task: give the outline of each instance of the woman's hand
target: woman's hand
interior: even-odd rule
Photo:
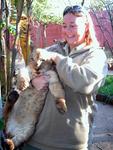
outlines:
[[[48,85],[49,79],[48,81],[49,76],[45,75],[39,75],[31,81],[32,85],[38,90],[40,90],[47,87]]]

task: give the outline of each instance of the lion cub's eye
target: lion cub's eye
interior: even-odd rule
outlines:
[[[38,59],[43,62],[46,61],[42,58]]]

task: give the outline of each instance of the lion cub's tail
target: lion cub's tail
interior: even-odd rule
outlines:
[[[8,116],[12,109],[19,96],[19,94],[15,89],[13,92],[12,90],[9,94],[4,106],[3,111],[3,116],[6,124],[8,117]]]

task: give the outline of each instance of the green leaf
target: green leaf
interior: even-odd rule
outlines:
[[[14,0],[14,4],[16,8],[17,7],[18,1],[19,0]]]
[[[109,75],[105,78],[105,82],[104,86],[100,87],[98,91],[98,94],[103,94],[109,96],[113,96],[113,76],[109,76]]]
[[[0,130],[3,130],[4,128],[4,119],[2,117],[0,120]]]
[[[47,23],[47,24],[51,22],[52,23],[61,23],[62,22],[62,18],[57,16],[53,15],[52,11],[54,11],[54,8],[51,7],[51,5],[49,5],[48,0],[37,0],[39,1],[35,0],[34,0],[32,4],[32,8],[33,16],[40,22]]]

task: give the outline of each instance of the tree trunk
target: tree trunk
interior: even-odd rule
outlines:
[[[2,15],[2,11],[5,7],[4,8],[5,4],[2,0],[0,2],[0,26],[1,24],[0,33],[0,40],[1,38],[0,43],[0,75],[1,89],[0,88],[1,92],[1,97],[5,97],[7,93],[7,82],[6,67],[6,55],[5,46],[5,42],[3,30],[2,26],[3,24]]]

